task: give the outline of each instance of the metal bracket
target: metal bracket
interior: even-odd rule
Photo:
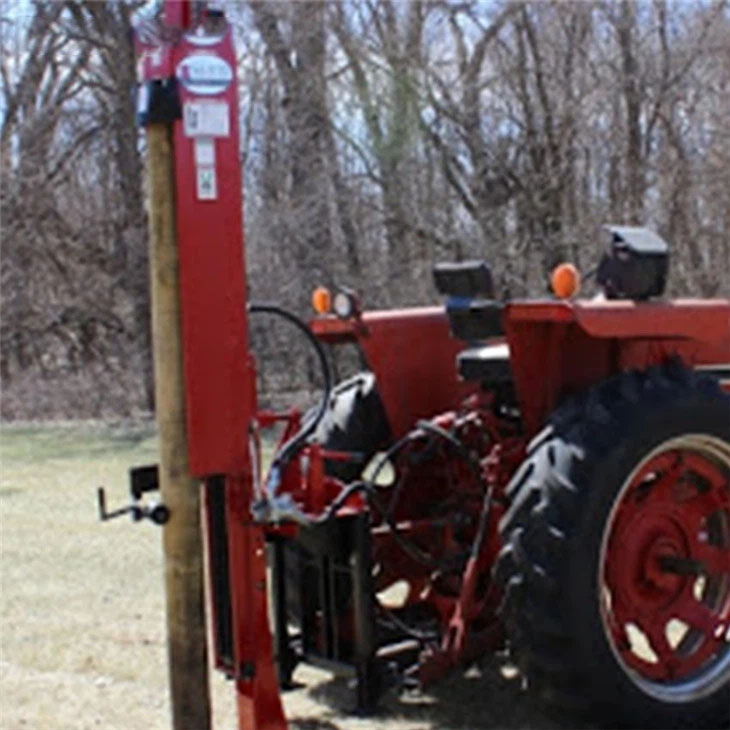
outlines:
[[[159,469],[157,464],[138,467],[134,467],[129,470],[130,484],[130,492],[134,500],[139,500],[144,493],[159,490]]]
[[[130,493],[133,500],[131,504],[111,511],[107,510],[105,488],[99,487],[97,491],[99,520],[106,521],[129,514],[134,522],[138,522],[144,519],[148,519],[158,525],[164,525],[170,519],[170,509],[162,503],[156,502],[146,505],[138,503],[144,493],[157,490],[159,485],[157,464],[152,466],[137,467],[130,470]]]

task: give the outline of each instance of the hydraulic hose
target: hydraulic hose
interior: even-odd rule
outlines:
[[[323,391],[321,400],[314,415],[305,422],[297,433],[288,440],[281,448],[272,463],[270,473],[277,480],[279,476],[305,444],[306,440],[312,435],[326,412],[332,388],[332,381],[330,368],[324,349],[307,324],[294,314],[275,304],[263,302],[249,302],[248,307],[249,314],[269,314],[283,318],[296,327],[306,338],[316,353],[323,379]],[[274,493],[279,484],[274,483]]]
[[[377,477],[388,461],[408,443],[425,431],[450,442],[473,469],[479,481],[483,483],[478,463],[457,437],[432,422],[423,420],[418,422],[417,427],[397,441],[381,456],[370,478],[350,484],[328,507],[318,518],[307,520],[315,525],[330,521],[353,493],[362,491],[379,512],[384,521],[390,528],[396,542],[413,558],[420,563],[434,567],[432,559],[417,546],[401,535],[393,519],[394,503],[398,495],[394,495],[387,508],[380,501],[375,485]],[[324,349],[305,322],[290,312],[272,303],[250,302],[248,306],[249,314],[268,314],[281,317],[296,327],[305,337],[312,346],[317,356],[323,379],[323,394],[316,411],[302,426],[299,431],[282,446],[271,465],[269,482],[267,486],[268,498],[275,498],[282,473],[305,444],[306,440],[312,435],[326,412],[332,389],[331,371]],[[484,508],[474,548],[480,549],[484,538],[484,528],[491,504],[490,490],[486,490]]]

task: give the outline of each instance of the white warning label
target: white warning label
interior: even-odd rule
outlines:
[[[207,137],[199,137],[194,139],[194,154],[196,166],[215,166],[215,142],[213,138]]]
[[[217,183],[215,167],[209,166],[196,167],[196,178],[197,198],[200,200],[217,200]]]
[[[226,102],[203,101],[189,101],[184,104],[183,111],[184,134],[189,137],[226,137],[230,136],[230,121],[229,106]]]

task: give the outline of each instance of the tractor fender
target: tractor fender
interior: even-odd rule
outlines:
[[[730,341],[730,300],[724,299],[703,300],[693,299],[681,299],[672,301],[636,302],[630,300],[550,301],[512,302],[507,305],[505,317],[508,322],[565,325],[573,323],[593,338],[683,338],[707,342]]]
[[[528,435],[537,433],[547,417],[567,396],[581,392],[611,376],[627,370],[642,371],[672,359],[683,361],[686,367],[711,368],[730,363],[730,300],[683,300],[639,303],[623,300],[585,301],[568,302],[552,300],[508,303],[505,310],[504,321],[510,352],[510,363]]]

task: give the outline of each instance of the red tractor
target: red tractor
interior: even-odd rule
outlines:
[[[333,313],[315,319],[311,329],[323,343],[357,342],[368,369],[334,387],[302,427],[295,415],[252,509],[271,534],[276,644],[280,678],[286,685],[298,660],[356,675],[361,709],[367,709],[394,680],[424,685],[506,641],[531,690],[551,702],[600,713],[614,721],[664,727],[722,723],[730,708],[730,384],[730,303],[726,301],[642,301],[662,294],[667,262],[666,244],[645,229],[612,226],[612,245],[598,269],[598,282],[610,298],[599,301],[494,301],[489,268],[483,261],[435,267],[436,285],[449,298],[445,308],[360,313],[351,292],[335,294]]]
[[[236,683],[242,727],[284,727],[279,693],[300,661],[356,677],[358,708],[368,711],[387,687],[427,684],[489,651],[507,646],[535,695],[571,708],[599,713],[604,720],[647,726],[715,726],[727,722],[730,699],[730,300],[662,300],[668,257],[666,244],[646,229],[609,226],[612,241],[595,274],[604,298],[496,301],[488,264],[472,262],[436,266],[433,275],[446,307],[363,312],[353,291],[317,292],[319,315],[309,326],[273,305],[247,303],[243,273],[237,109],[232,41],[217,11],[197,26],[189,3],[168,3],[180,31],[146,56],[146,120],[167,120],[174,132],[190,470],[203,484],[215,661]],[[320,405],[307,413],[258,410],[246,312],[280,315],[299,328],[318,354],[326,386]],[[358,347],[363,371],[331,385],[325,345]],[[283,436],[266,475],[262,473],[261,432],[283,423]],[[554,278],[557,291],[570,297],[574,270],[563,267]],[[274,636],[269,633],[266,581],[271,585]]]

